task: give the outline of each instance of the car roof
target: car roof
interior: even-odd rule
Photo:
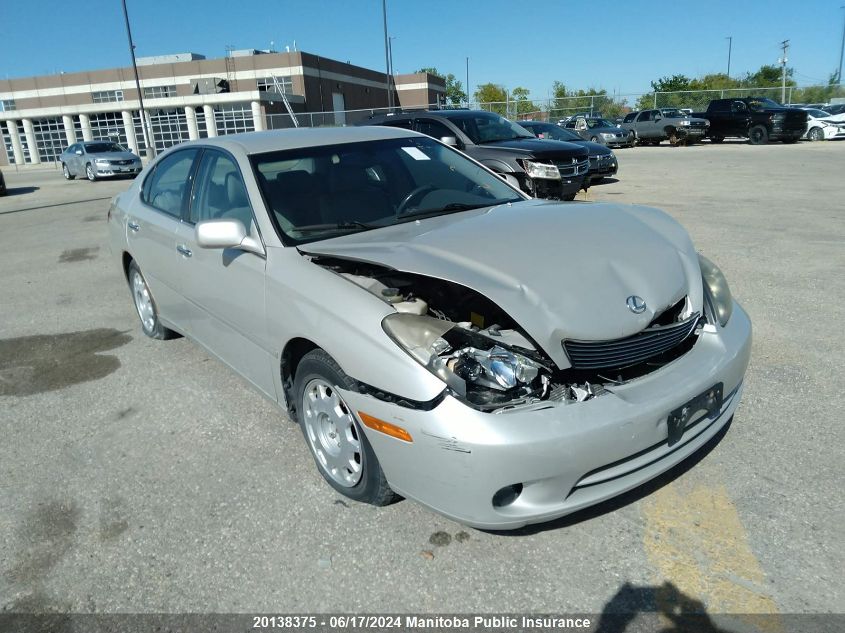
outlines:
[[[425,135],[399,128],[375,126],[301,128],[241,133],[180,143],[179,148],[197,144],[220,147],[229,151],[239,151],[249,155],[300,148],[417,136],[425,137]]]

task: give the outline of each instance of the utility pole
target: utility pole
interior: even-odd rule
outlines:
[[[133,43],[128,15],[126,4],[126,0],[122,0],[122,6],[125,20],[125,24],[134,74],[135,82],[139,100],[141,124],[148,157],[156,155],[155,143],[147,119],[143,99],[143,92],[141,88],[135,55],[135,47]]]
[[[786,65],[788,60],[787,56],[787,52],[789,47],[789,39],[782,41],[781,45],[783,53],[779,61],[782,66],[782,94],[781,103],[785,105],[786,103]]]
[[[393,106],[393,95],[390,72],[390,58],[387,19],[386,0],[382,0],[383,8],[383,18],[384,40],[385,51],[386,73],[388,103],[388,107],[392,110]]]
[[[837,82],[841,87],[842,83],[842,75],[843,57],[843,53],[845,53],[845,21],[843,24],[843,30],[842,41],[840,51],[840,58],[839,67],[837,75]],[[839,8],[841,9],[845,9],[845,4]]]
[[[732,36],[729,36],[725,39],[728,39],[729,43],[728,55],[727,68],[727,77],[730,78],[731,57],[732,41]]]
[[[389,66],[389,73],[391,77],[395,77],[395,72],[393,64],[392,43],[393,39],[394,40],[398,38],[396,36],[392,36],[388,38]]]
[[[470,102],[470,96],[469,73],[469,57],[466,57],[466,86],[467,104],[467,108],[469,108]]]

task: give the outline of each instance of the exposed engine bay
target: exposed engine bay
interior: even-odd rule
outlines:
[[[443,380],[453,392],[471,406],[484,411],[499,412],[518,407],[557,403],[583,402],[600,396],[618,385],[656,370],[687,352],[694,345],[706,319],[695,314],[690,315],[686,298],[660,313],[645,331],[658,330],[675,324],[690,323],[690,335],[669,351],[630,365],[597,369],[559,368],[514,320],[493,302],[474,290],[450,281],[396,270],[376,264],[326,256],[307,255],[312,262],[335,273],[366,290],[392,306],[398,313],[431,319],[433,333],[428,344],[431,354],[428,358],[413,357]]]

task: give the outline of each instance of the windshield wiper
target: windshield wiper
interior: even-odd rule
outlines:
[[[373,229],[382,227],[380,225],[364,223],[356,220],[351,221],[308,225],[293,228],[292,230],[298,232],[333,231],[350,231],[358,229]]]
[[[400,214],[397,219],[401,221],[406,218],[424,216],[433,216],[453,211],[463,211],[495,206],[501,204],[520,201],[518,199],[506,199],[502,200],[495,200],[479,204],[474,204],[453,202],[437,208],[423,209],[414,209]]]

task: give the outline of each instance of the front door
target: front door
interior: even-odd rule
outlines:
[[[237,249],[205,249],[196,243],[195,224],[203,220],[226,219],[240,221],[250,235],[261,241],[241,173],[232,156],[218,150],[204,149],[197,172],[196,183],[189,213],[179,233],[178,245],[181,250],[183,291],[189,305],[192,336],[209,350],[271,397],[275,398],[272,355],[266,326],[264,292],[266,258]]]
[[[189,331],[186,303],[181,294],[180,256],[177,250],[177,235],[181,226],[183,213],[186,209],[193,182],[194,161],[198,153],[197,149],[184,149],[173,153],[158,163],[153,172],[146,177],[140,198],[126,215],[129,252],[136,261],[150,288],[161,318],[183,333]]]

